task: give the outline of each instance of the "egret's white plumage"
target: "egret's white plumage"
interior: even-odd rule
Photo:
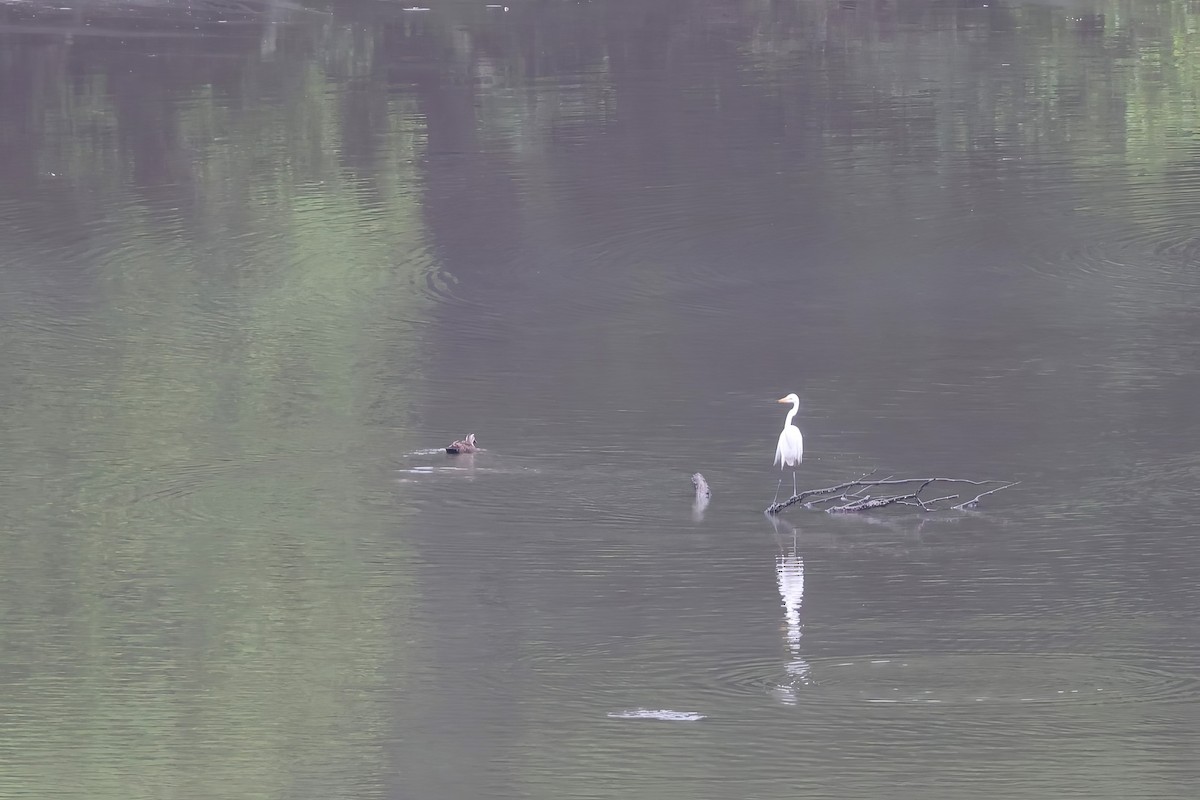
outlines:
[[[778,400],[777,403],[790,403],[792,407],[786,416],[784,427],[779,436],[775,456],[774,463],[780,465],[781,472],[786,466],[791,466],[793,470],[793,484],[794,488],[793,497],[796,493],[796,466],[803,461],[803,438],[801,432],[792,422],[799,409],[800,401],[797,395],[793,393]],[[776,502],[779,488],[782,482],[782,476],[777,487]]]

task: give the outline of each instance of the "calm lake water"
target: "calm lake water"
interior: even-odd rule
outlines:
[[[2,798],[909,798],[916,799],[1193,798],[1200,775],[1200,555],[1195,517],[1200,468],[1200,6],[1186,2],[953,3],[790,0],[432,3],[430,11],[365,0],[312,9],[282,4],[40,6],[9,0],[0,11],[0,790]],[[826,486],[867,473],[1021,481],[969,511],[925,514],[912,507],[838,516],[794,506],[775,519],[763,515],[781,473],[770,464],[789,392],[798,393],[807,450],[800,487]],[[454,458],[439,449],[472,431],[486,451]],[[690,475],[700,470],[714,489],[707,508],[695,507]]]

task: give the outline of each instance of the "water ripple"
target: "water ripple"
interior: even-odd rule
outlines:
[[[610,712],[606,715],[611,718],[622,719],[631,719],[669,721],[697,721],[705,719],[705,715],[693,712],[684,712],[665,709],[657,709],[638,708],[634,709],[628,709],[616,712]]]
[[[1089,283],[1111,300],[1107,307],[1126,313],[1148,310],[1159,304],[1170,306],[1187,305],[1200,289],[1200,276],[1193,267],[1200,254],[1200,239],[1193,224],[1200,207],[1200,174],[1189,174],[1169,182],[1158,176],[1136,176],[1121,178],[1121,216],[1114,219],[1110,213],[1086,205],[1078,207],[1059,226],[1069,231],[1070,237],[1060,249],[1032,248],[1027,254],[1028,268],[1046,277],[1079,287]],[[1089,183],[1096,183],[1096,191],[1112,191],[1113,176],[1105,174],[1081,182],[1080,191],[1086,191]]]
[[[1067,654],[980,653],[932,655],[884,655],[846,660],[816,659],[809,662],[812,681],[800,691],[805,702],[846,702],[955,704],[1074,703],[1104,704],[1197,702],[1200,698],[1200,677],[1159,664],[1146,667],[1113,657]],[[727,665],[707,676],[721,693],[762,695],[792,683],[785,661],[762,659]]]

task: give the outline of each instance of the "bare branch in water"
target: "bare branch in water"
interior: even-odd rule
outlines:
[[[975,508],[978,501],[983,497],[1013,486],[1018,485],[1021,481],[1016,481],[979,494],[971,500],[951,507],[954,510],[961,510]]]
[[[981,493],[970,500],[954,506],[936,505],[958,498],[958,493],[927,500],[921,497],[921,492],[933,484],[964,484],[974,486],[983,486],[1001,481],[943,477],[915,478],[889,478],[874,480],[867,479],[876,471],[872,470],[860,478],[824,488],[803,490],[785,501],[774,503],[765,510],[769,514],[777,514],[792,505],[802,503],[808,508],[814,508],[817,504],[835,502],[841,503],[826,508],[826,513],[855,513],[884,507],[895,504],[918,507],[927,512],[943,510],[961,510],[974,508],[981,498],[1019,484],[1019,482],[1010,482]],[[905,493],[873,497],[863,493],[871,487],[890,486],[909,486],[919,484],[914,490]]]

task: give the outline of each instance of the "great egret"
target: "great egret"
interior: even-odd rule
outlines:
[[[784,427],[779,436],[773,464],[779,464],[782,472],[785,466],[791,466],[793,470],[793,496],[797,495],[796,486],[796,466],[803,461],[803,438],[801,432],[792,422],[799,410],[800,400],[796,394],[792,393],[776,401],[780,403],[790,403],[792,407],[786,416]],[[778,492],[782,482],[782,476],[777,486],[776,496],[772,503],[777,501]]]
[[[445,449],[448,454],[473,454],[479,450],[475,442],[475,435],[471,433],[463,439],[454,442]]]

